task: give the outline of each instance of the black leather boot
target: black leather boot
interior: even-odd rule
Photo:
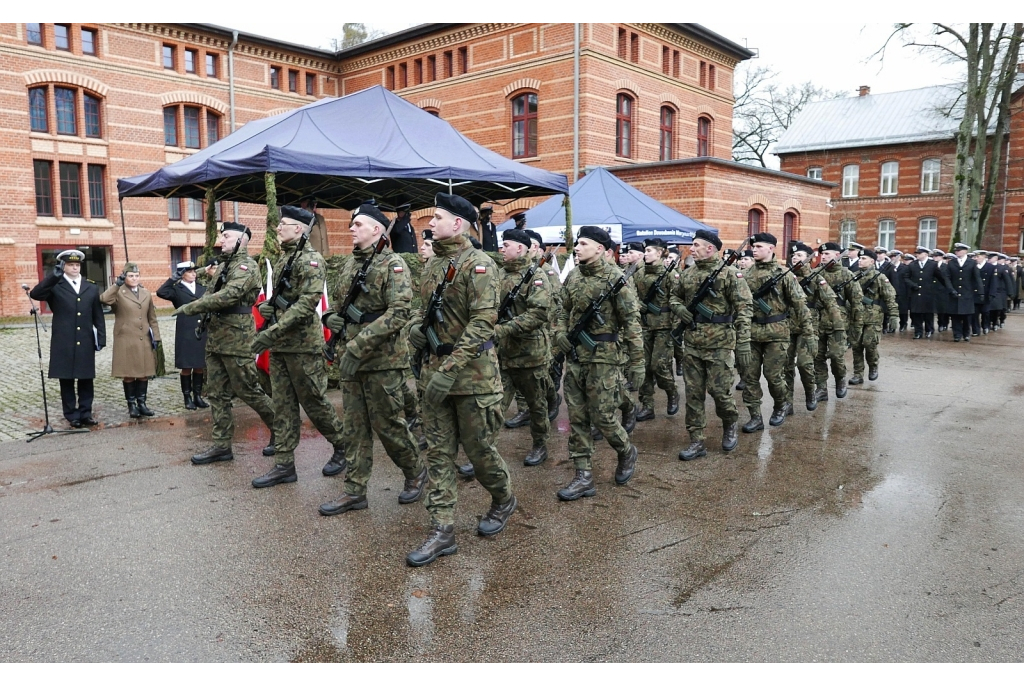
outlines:
[[[615,482],[619,485],[624,485],[633,477],[638,456],[638,451],[635,445],[631,445],[625,453],[617,455],[618,459],[617,467],[615,473]]]
[[[557,495],[560,500],[567,501],[577,500],[581,497],[592,497],[596,495],[596,488],[593,482],[592,471],[577,469],[571,482],[564,488],[558,491]]]
[[[763,430],[764,428],[763,420],[759,410],[750,409],[750,419],[747,423],[743,425],[742,430],[745,433],[751,433]]]
[[[268,444],[262,449],[262,455],[268,457],[276,455],[275,440],[275,436],[272,430]]]
[[[130,418],[135,419],[140,418],[140,415],[135,394],[135,385],[134,381],[131,382],[123,381],[123,386],[125,397],[127,404]]]
[[[860,374],[856,374],[848,380],[848,385],[858,385],[863,384],[864,380]]]
[[[692,441],[688,448],[679,452],[678,456],[680,460],[689,461],[701,457],[706,456],[707,452],[703,439],[696,441]]]
[[[823,386],[818,387],[816,391],[815,398],[816,402],[828,402],[828,393],[827,386]]]
[[[347,467],[346,451],[344,447],[335,447],[330,459],[325,465],[322,470],[322,474],[327,477],[335,476],[344,471]]]
[[[139,413],[143,416],[150,417],[156,414],[146,406],[146,401],[148,389],[148,380],[136,380],[134,383],[135,387],[137,404]]]
[[[184,407],[188,410],[194,411],[197,408],[192,398],[192,377],[189,375],[180,375],[180,382],[184,400]]]
[[[869,371],[868,380],[873,381],[877,380],[878,376],[878,367],[877,366],[873,367],[869,367]]]
[[[555,393],[553,402],[549,400],[548,405],[548,414],[549,422],[557,419],[562,399],[560,393]]]
[[[769,420],[769,424],[772,426],[779,426],[783,424],[792,406],[789,402],[784,402],[781,406],[773,410],[773,412]]]
[[[252,486],[255,488],[262,488],[274,486],[283,483],[292,483],[297,481],[297,476],[294,463],[286,465],[276,464],[272,470],[265,474],[252,480]]]
[[[643,407],[640,411],[636,412],[636,422],[642,422],[652,420],[656,417],[655,416],[654,409],[649,407]]]
[[[738,434],[739,430],[738,421],[723,427],[723,432],[722,447],[723,451],[728,452],[734,450],[738,444]]]
[[[441,525],[435,523],[431,532],[419,548],[409,553],[406,558],[408,565],[418,567],[426,565],[434,561],[440,556],[450,555],[456,553],[458,549],[455,539],[454,530],[454,525]]]
[[[510,419],[506,420],[504,424],[506,428],[512,429],[522,427],[528,425],[530,422],[530,416],[529,411],[520,411]]]
[[[474,467],[472,463],[468,463],[466,464],[457,466],[458,475],[466,479],[470,480],[475,477],[475,471]]]
[[[735,388],[737,391],[741,391],[745,390],[746,386],[744,381],[740,380],[736,385]]]
[[[202,397],[202,392],[204,384],[204,374],[198,373],[193,373],[192,378],[193,402],[197,408],[207,408],[210,406]]]
[[[367,509],[368,503],[365,495],[354,495],[346,493],[338,499],[320,505],[318,509],[319,513],[324,516],[330,516],[340,514],[352,510]]]
[[[500,532],[505,528],[510,517],[517,507],[517,500],[513,494],[507,502],[500,504],[493,502],[487,513],[483,516],[478,525],[478,534],[482,536],[491,536]]]
[[[637,421],[637,416],[638,412],[634,403],[631,409],[623,412],[621,425],[628,434],[631,434],[635,428]]]
[[[817,407],[817,389],[813,386],[805,386],[805,406],[808,411],[814,411]]]
[[[428,478],[428,471],[425,466],[420,473],[412,479],[406,478],[404,484],[404,489],[398,496],[398,500],[400,504],[407,504],[416,502],[422,497]]]
[[[604,439],[604,435],[598,430],[596,426],[592,425],[590,434],[593,441],[599,441]]]
[[[534,445],[524,459],[524,465],[529,466],[535,466],[544,462],[548,457],[548,451],[545,444],[538,445]]]
[[[191,456],[191,462],[195,465],[203,465],[220,461],[228,461],[233,459],[233,454],[231,446],[222,447],[214,446],[204,452]]]
[[[667,414],[670,416],[677,414],[679,410],[679,401],[680,399],[678,391],[674,393],[669,395],[667,401]]]
[[[835,394],[837,398],[844,398],[847,394],[847,383],[845,378],[837,380],[837,381]]]

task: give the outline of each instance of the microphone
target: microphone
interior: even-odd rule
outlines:
[[[23,290],[28,291],[30,290],[29,286],[26,284],[22,284],[21,287]]]

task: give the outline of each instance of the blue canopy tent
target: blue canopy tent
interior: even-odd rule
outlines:
[[[716,229],[694,220],[664,205],[622,181],[604,168],[596,168],[570,187],[569,194],[571,202],[574,235],[582,225],[596,225],[608,229],[614,242],[640,242],[647,238],[662,238],[668,243],[691,244],[696,230],[703,229],[718,233]],[[565,211],[562,198],[555,196],[526,211],[527,227],[539,232],[547,243],[564,243]],[[515,222],[509,220],[496,227],[499,234],[513,227]]]
[[[413,105],[378,85],[345,97],[323,99],[277,116],[254,121],[209,147],[151,173],[118,180],[119,197],[180,197],[203,198],[211,187],[216,200],[266,204],[264,173],[274,172],[279,204],[295,203],[305,196],[316,195],[318,206],[353,209],[371,197],[385,210],[409,203],[413,209],[433,206],[436,192],[453,192],[475,203],[568,192],[567,177],[510,160],[475,143],[459,133],[449,123]]]

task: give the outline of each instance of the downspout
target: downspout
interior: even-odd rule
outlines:
[[[574,102],[573,111],[573,172],[572,177],[573,183],[577,182],[579,177],[579,128],[580,122],[579,118],[580,100],[580,23],[574,23],[574,70],[573,93]]]
[[[1004,240],[1006,217],[1006,209],[1008,188],[1009,176],[1009,164],[1010,140],[1008,135],[1007,137],[1005,155],[1004,185],[1001,218],[1000,241],[1000,252],[1004,247]],[[1017,252],[1020,248],[1019,239],[1018,237]]]
[[[238,40],[238,31],[233,29],[231,42],[229,46],[228,56],[229,96],[230,126],[230,133],[234,133],[236,124],[235,117],[235,96],[233,66],[233,52]],[[232,202],[233,210],[233,221],[239,222],[239,214],[238,201]]]

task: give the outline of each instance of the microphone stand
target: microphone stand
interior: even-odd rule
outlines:
[[[39,331],[40,323],[39,316],[40,310],[36,307],[29,294],[29,289],[27,285],[23,285],[26,295],[29,299],[31,308],[30,313],[33,315],[37,340],[37,348],[39,363],[40,381],[42,390],[45,424],[43,430],[26,433],[29,437],[25,442],[31,442],[36,439],[45,435],[89,432],[88,429],[80,429],[56,430],[51,427],[49,418],[45,379],[43,369],[43,363],[41,351],[41,340]]]

